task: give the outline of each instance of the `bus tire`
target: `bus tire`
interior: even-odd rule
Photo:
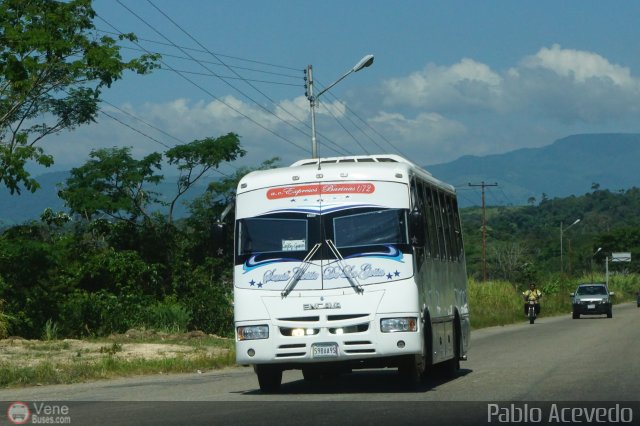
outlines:
[[[273,365],[264,364],[260,364],[255,366],[255,371],[258,377],[259,386],[262,392],[275,392],[279,390],[281,384],[282,378],[282,369],[278,367]]]
[[[409,385],[415,385],[421,382],[424,371],[424,360],[422,355],[418,354],[414,355],[407,355],[402,358],[398,366],[398,372],[402,381]]]
[[[322,377],[322,371],[318,368],[311,367],[307,368],[302,368],[302,374],[305,381],[318,381],[323,378]]]
[[[408,384],[414,385],[419,383],[424,380],[432,363],[431,359],[431,326],[430,317],[427,312],[423,317],[423,355],[418,354],[405,356],[400,362],[398,368],[398,372],[402,381]]]

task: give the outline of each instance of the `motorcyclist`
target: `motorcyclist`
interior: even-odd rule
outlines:
[[[524,310],[525,316],[528,316],[529,302],[533,300],[535,303],[535,309],[536,317],[540,312],[540,304],[539,302],[542,297],[542,293],[537,289],[535,284],[531,283],[528,290],[522,293],[525,301],[524,306]]]

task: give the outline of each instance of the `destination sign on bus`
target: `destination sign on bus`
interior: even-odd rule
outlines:
[[[375,185],[371,183],[326,183],[324,184],[318,184],[300,185],[272,188],[267,191],[267,198],[271,200],[276,199],[329,194],[372,194],[375,190]]]

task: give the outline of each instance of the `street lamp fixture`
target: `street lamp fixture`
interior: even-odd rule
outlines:
[[[591,282],[593,282],[593,260],[596,254],[597,255],[602,249],[602,247],[600,247],[592,254],[591,259],[590,265],[591,273]]]
[[[560,270],[562,276],[564,268],[563,259],[563,232],[567,230],[581,221],[581,219],[576,219],[572,224],[565,228],[563,228],[563,222],[561,222],[560,227],[560,265],[561,267]]]
[[[337,80],[322,90],[316,95],[313,94],[313,84],[312,65],[308,66],[306,71],[308,88],[306,95],[310,103],[311,115],[311,128],[312,158],[318,158],[315,124],[315,115],[316,101],[321,95],[329,90],[349,75],[362,69],[370,66],[374,60],[374,56],[370,54],[365,56],[355,65]]]

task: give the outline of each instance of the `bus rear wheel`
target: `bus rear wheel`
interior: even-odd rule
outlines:
[[[279,390],[281,384],[282,378],[282,369],[272,365],[268,365],[256,365],[254,368],[257,375],[259,384],[261,391],[266,392],[274,392]]]
[[[461,337],[460,322],[456,314],[453,330],[453,357],[446,361],[441,364],[440,369],[441,375],[446,378],[450,378],[455,377],[460,368],[460,351]]]

